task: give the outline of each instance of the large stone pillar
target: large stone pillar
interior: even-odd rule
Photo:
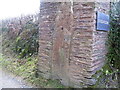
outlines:
[[[96,11],[100,11],[104,13],[109,14],[109,2],[100,3],[96,2],[77,2],[79,1],[74,2],[71,0],[67,2],[50,2],[42,1],[40,7],[40,13],[39,20],[40,24],[39,31],[39,59],[38,63],[39,75],[41,75],[47,78],[56,79],[60,79],[61,83],[67,86],[78,87],[86,87],[90,85],[94,85],[97,81],[92,77],[104,64],[106,52],[106,48],[105,44],[107,37],[107,31],[97,31],[96,28]]]

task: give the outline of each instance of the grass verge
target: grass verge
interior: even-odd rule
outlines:
[[[59,83],[57,80],[46,79],[42,77],[38,76],[37,78],[36,75],[36,66],[37,58],[33,57],[30,57],[26,59],[22,59],[20,60],[15,58],[4,56],[3,57],[0,53],[0,66],[1,66],[11,72],[15,74],[16,75],[20,76],[26,81],[34,85],[39,88],[39,87],[44,88],[64,88],[66,87]]]

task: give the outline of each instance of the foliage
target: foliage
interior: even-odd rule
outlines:
[[[119,87],[119,83],[120,77],[118,74],[120,71],[120,2],[112,2],[111,4],[110,19],[111,20],[110,23],[110,30],[108,34],[108,42],[107,40],[108,51],[106,63],[100,70],[96,72],[97,73],[93,75],[93,78],[97,79],[96,80],[96,84],[90,87],[91,88],[117,88]]]
[[[38,59],[36,58],[38,57],[30,57],[26,59],[15,59],[15,56],[14,58],[10,56],[8,57],[9,56],[1,56],[1,53],[0,56],[0,67],[2,64],[2,68],[4,68],[8,70],[9,71],[13,72],[15,75],[20,76],[25,80],[29,82],[35,86],[36,88],[36,86],[42,88],[64,88],[66,87],[61,84],[60,83],[59,81],[55,80],[46,79],[42,77],[37,75],[37,71],[36,66],[37,68],[36,64]],[[9,61],[8,59],[9,58]]]
[[[112,6],[114,9],[111,10],[111,24],[110,22],[111,26],[111,29],[108,36],[108,56],[107,54],[109,64],[111,68],[114,68],[120,71],[120,12],[118,6],[120,6],[120,2],[116,3],[113,3]]]
[[[17,54],[21,57],[19,58],[22,58],[26,56],[30,56],[34,54],[37,54],[38,52],[38,45],[39,47],[38,40],[38,30],[35,26],[34,28],[29,28],[31,29],[27,28],[25,31],[24,29],[22,33],[21,31],[21,34],[16,38],[13,49],[16,53],[19,53]]]
[[[2,34],[3,39],[2,44],[3,51],[2,54],[4,55],[2,58],[0,53],[0,66],[3,66],[3,68],[7,69],[7,70],[12,72],[17,75],[20,76],[27,81],[35,85],[37,85],[37,87],[54,88],[62,88],[64,87],[59,81],[55,80],[46,79],[40,76],[38,76],[37,71],[37,62],[38,58],[37,57],[39,44],[38,46],[38,23],[36,22],[34,22],[33,18],[29,17],[23,17],[28,19],[26,19],[20,20],[22,24],[20,24],[18,19],[13,20],[12,23],[11,22],[11,20],[8,20],[4,21],[3,25]],[[9,26],[9,23],[12,24],[12,28],[13,28],[12,33],[10,32],[11,28],[11,27],[7,27]],[[19,31],[15,36],[13,36],[14,32],[13,34],[14,31]],[[8,37],[10,36],[11,33],[12,38]],[[14,51],[14,55],[13,53]],[[17,28],[14,28],[15,27]]]
[[[17,54],[19,58],[30,57],[28,56],[37,55],[38,53],[38,46],[39,48],[38,39],[38,25],[37,21],[32,20],[35,19],[31,16],[27,16],[22,20],[21,18],[17,19],[19,18],[16,19],[16,18],[12,20],[13,19],[8,20],[4,20],[3,22],[2,29],[3,42],[2,40],[3,44],[2,42],[3,49],[3,53],[4,51],[6,55],[8,53],[13,53],[14,51],[14,54]]]

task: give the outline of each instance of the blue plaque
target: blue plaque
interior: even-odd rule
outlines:
[[[110,29],[109,21],[110,21],[109,15],[103,14],[105,13],[97,12],[97,30],[109,31]]]

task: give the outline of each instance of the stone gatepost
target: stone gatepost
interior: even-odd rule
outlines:
[[[52,1],[47,2],[47,0],[41,0],[40,8],[39,23],[40,23],[39,28],[39,59],[38,63],[39,75],[44,76],[42,77],[53,79],[57,79],[61,81],[61,83],[67,86],[78,87],[86,87],[90,85],[94,85],[97,81],[92,77],[96,72],[96,71],[100,70],[102,66],[103,66],[105,61],[105,57],[107,52],[105,43],[107,38],[107,31],[100,30],[96,30],[96,22],[97,16],[96,12],[99,11],[102,13],[109,14],[110,5],[109,2],[82,2],[78,0],[75,1],[77,2],[73,2],[73,0],[67,0],[67,2],[50,2]]]

